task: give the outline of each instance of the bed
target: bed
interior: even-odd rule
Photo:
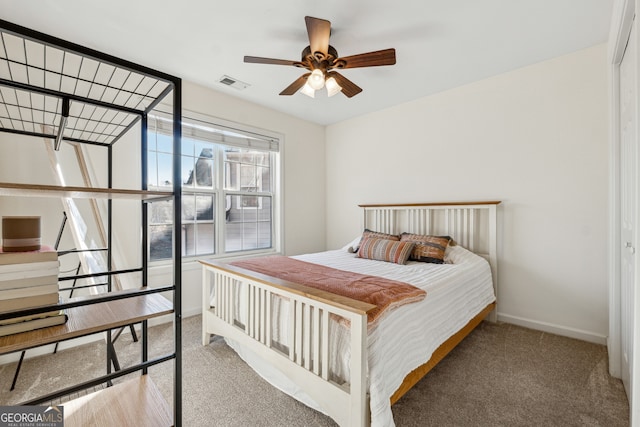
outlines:
[[[355,274],[371,275],[410,284],[425,291],[426,298],[387,310],[373,325],[367,322],[377,309],[375,305],[234,265],[212,260],[203,260],[203,312],[202,333],[203,345],[209,345],[211,335],[223,336],[231,347],[255,370],[271,384],[309,406],[327,414],[341,426],[388,426],[394,424],[391,406],[431,369],[485,318],[495,321],[497,286],[497,208],[500,202],[464,202],[393,205],[360,205],[363,212],[363,229],[395,235],[403,233],[451,237],[455,243],[448,245],[444,264],[409,261],[404,265],[359,257],[352,249],[360,242],[360,235],[341,249],[292,257],[297,262],[308,263]]]

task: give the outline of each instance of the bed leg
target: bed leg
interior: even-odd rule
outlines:
[[[355,318],[351,320],[351,381],[350,389],[351,399],[351,418],[348,425],[362,427],[367,426],[370,415],[367,388],[368,355],[367,354],[367,314],[363,313],[359,318]]]
[[[204,331],[204,329],[203,328],[202,337],[202,345],[204,346],[208,346],[210,343],[212,334],[210,334]]]
[[[210,344],[211,334],[207,332],[207,322],[205,318],[210,307],[211,292],[213,284],[213,274],[207,267],[203,265],[202,270],[202,339],[202,345],[207,346]]]
[[[498,302],[494,303],[494,307],[492,311],[485,317],[485,321],[486,320],[492,323],[496,323],[498,322],[497,303]]]

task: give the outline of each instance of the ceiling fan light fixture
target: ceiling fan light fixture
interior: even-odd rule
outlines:
[[[331,77],[327,79],[325,83],[327,91],[328,96],[330,97],[342,91],[342,87],[338,84],[334,77]]]
[[[310,86],[309,83],[308,81],[301,89],[300,92],[312,98],[316,97],[315,96],[315,89]]]
[[[331,33],[331,23],[327,20],[306,16],[305,20],[309,42],[309,45],[302,50],[301,59],[297,61],[250,56],[244,56],[244,63],[250,63],[294,66],[308,70],[283,90],[278,95],[292,96],[306,86],[303,91],[305,95],[314,97],[316,91],[327,86],[327,95],[332,96],[339,92],[350,98],[362,92],[361,88],[341,74],[335,70],[392,65],[396,64],[396,57],[394,48],[363,53],[344,57],[340,57],[336,49],[329,44]]]
[[[323,72],[319,69],[314,69],[308,79],[307,82],[308,85],[315,90],[319,90],[323,88],[325,84],[325,77]]]

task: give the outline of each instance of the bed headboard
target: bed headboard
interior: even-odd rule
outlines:
[[[501,201],[484,201],[478,202],[421,203],[409,204],[364,204],[358,205],[363,208],[364,218],[364,228],[376,231],[393,234],[408,233],[451,236],[457,243],[469,250],[487,259],[491,267],[495,294],[497,295],[498,272],[497,265],[497,208]]]

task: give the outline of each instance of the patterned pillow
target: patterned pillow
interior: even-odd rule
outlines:
[[[408,233],[402,233],[400,241],[416,243],[409,258],[416,261],[440,264],[444,263],[445,252],[447,247],[452,239],[448,236],[440,236],[420,235]]]
[[[373,231],[368,229],[365,229],[362,236],[363,239],[368,238],[373,238],[389,240],[396,241],[400,241],[400,236],[398,235],[389,234],[380,232]]]
[[[362,235],[360,242],[354,247],[348,249],[348,252],[357,253],[361,244],[364,239],[369,238],[373,238],[389,240],[394,241],[400,241],[400,235],[395,235],[379,232],[374,231],[367,229],[365,229]]]
[[[406,264],[414,246],[414,242],[403,242],[377,238],[363,238],[360,244],[360,247],[357,253],[357,257],[368,259],[377,260],[401,264]]]

